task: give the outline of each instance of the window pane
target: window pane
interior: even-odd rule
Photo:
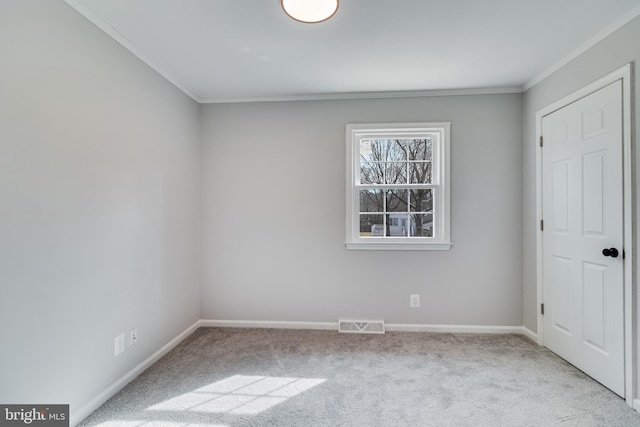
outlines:
[[[412,224],[411,231],[411,236],[420,237],[433,237],[433,213],[427,214],[411,214],[411,220]]]
[[[422,183],[431,184],[433,176],[432,175],[433,171],[432,162],[421,161],[419,162],[410,162],[408,166],[409,183],[413,184],[417,183],[421,184]]]
[[[402,163],[398,162],[386,163],[385,168],[386,169],[385,182],[387,184],[407,184],[407,163],[405,162]]]
[[[408,190],[398,189],[391,190],[387,190],[386,195],[386,212],[408,212]]]
[[[410,228],[410,219],[408,214],[391,213],[387,217],[387,229],[389,230],[388,235],[392,237],[396,237],[409,236]]]
[[[391,161],[404,161],[407,159],[406,144],[407,140],[401,139],[391,139],[387,141],[387,158],[384,160]]]
[[[360,214],[360,237],[379,236],[377,237],[384,236],[384,215],[380,214]]]
[[[388,143],[386,139],[374,139],[371,144],[372,154],[371,152],[372,160],[380,161],[384,161],[388,160]]]
[[[426,138],[424,139],[418,139],[406,140],[406,148],[408,156],[408,160],[421,160],[432,161],[432,138]]]
[[[416,190],[411,190],[411,201],[410,212],[433,212],[433,189],[418,189]]]
[[[369,189],[367,190],[360,190],[360,212],[383,212],[384,208],[384,196],[382,190]]]
[[[407,159],[407,156],[405,140],[397,139],[373,139],[369,140],[361,140],[360,150],[361,156],[361,161],[403,161]]]
[[[369,139],[363,139],[361,140],[360,141],[360,160],[361,162],[365,162],[373,160],[372,155],[372,141]]]
[[[386,144],[384,140],[374,139],[371,142],[371,155],[373,160],[381,161],[385,159],[386,153]]]
[[[360,172],[360,184],[382,184],[384,183],[383,179],[384,163],[365,162],[361,163]]]

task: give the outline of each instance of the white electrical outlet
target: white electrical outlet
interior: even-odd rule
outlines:
[[[131,346],[135,345],[137,342],[138,337],[138,333],[137,328],[134,328],[129,331],[130,345]]]
[[[121,334],[115,337],[114,346],[114,356],[117,356],[123,352],[124,352],[125,346],[124,334]]]
[[[411,308],[415,308],[420,307],[420,295],[418,294],[414,294],[410,295],[410,306]]]

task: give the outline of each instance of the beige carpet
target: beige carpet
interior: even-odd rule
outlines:
[[[217,328],[200,328],[84,421],[81,426],[119,427],[192,426],[559,426],[640,426],[640,414],[628,407],[623,400],[549,351],[518,335],[407,333],[388,333],[384,335],[339,334],[331,331]]]

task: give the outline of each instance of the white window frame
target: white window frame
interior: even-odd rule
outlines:
[[[450,235],[450,122],[420,122],[418,123],[393,123],[347,124],[346,132],[346,248],[350,250],[451,250]],[[434,189],[434,212],[433,237],[394,237],[390,236],[378,237],[372,236],[360,237],[360,149],[361,141],[376,138],[433,138],[433,182],[427,186]],[[393,185],[394,188],[415,188],[416,184]]]

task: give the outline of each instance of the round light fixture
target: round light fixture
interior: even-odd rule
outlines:
[[[316,23],[325,21],[332,17],[337,11],[339,4],[339,0],[281,0],[281,5],[286,14],[294,20],[305,23]]]

